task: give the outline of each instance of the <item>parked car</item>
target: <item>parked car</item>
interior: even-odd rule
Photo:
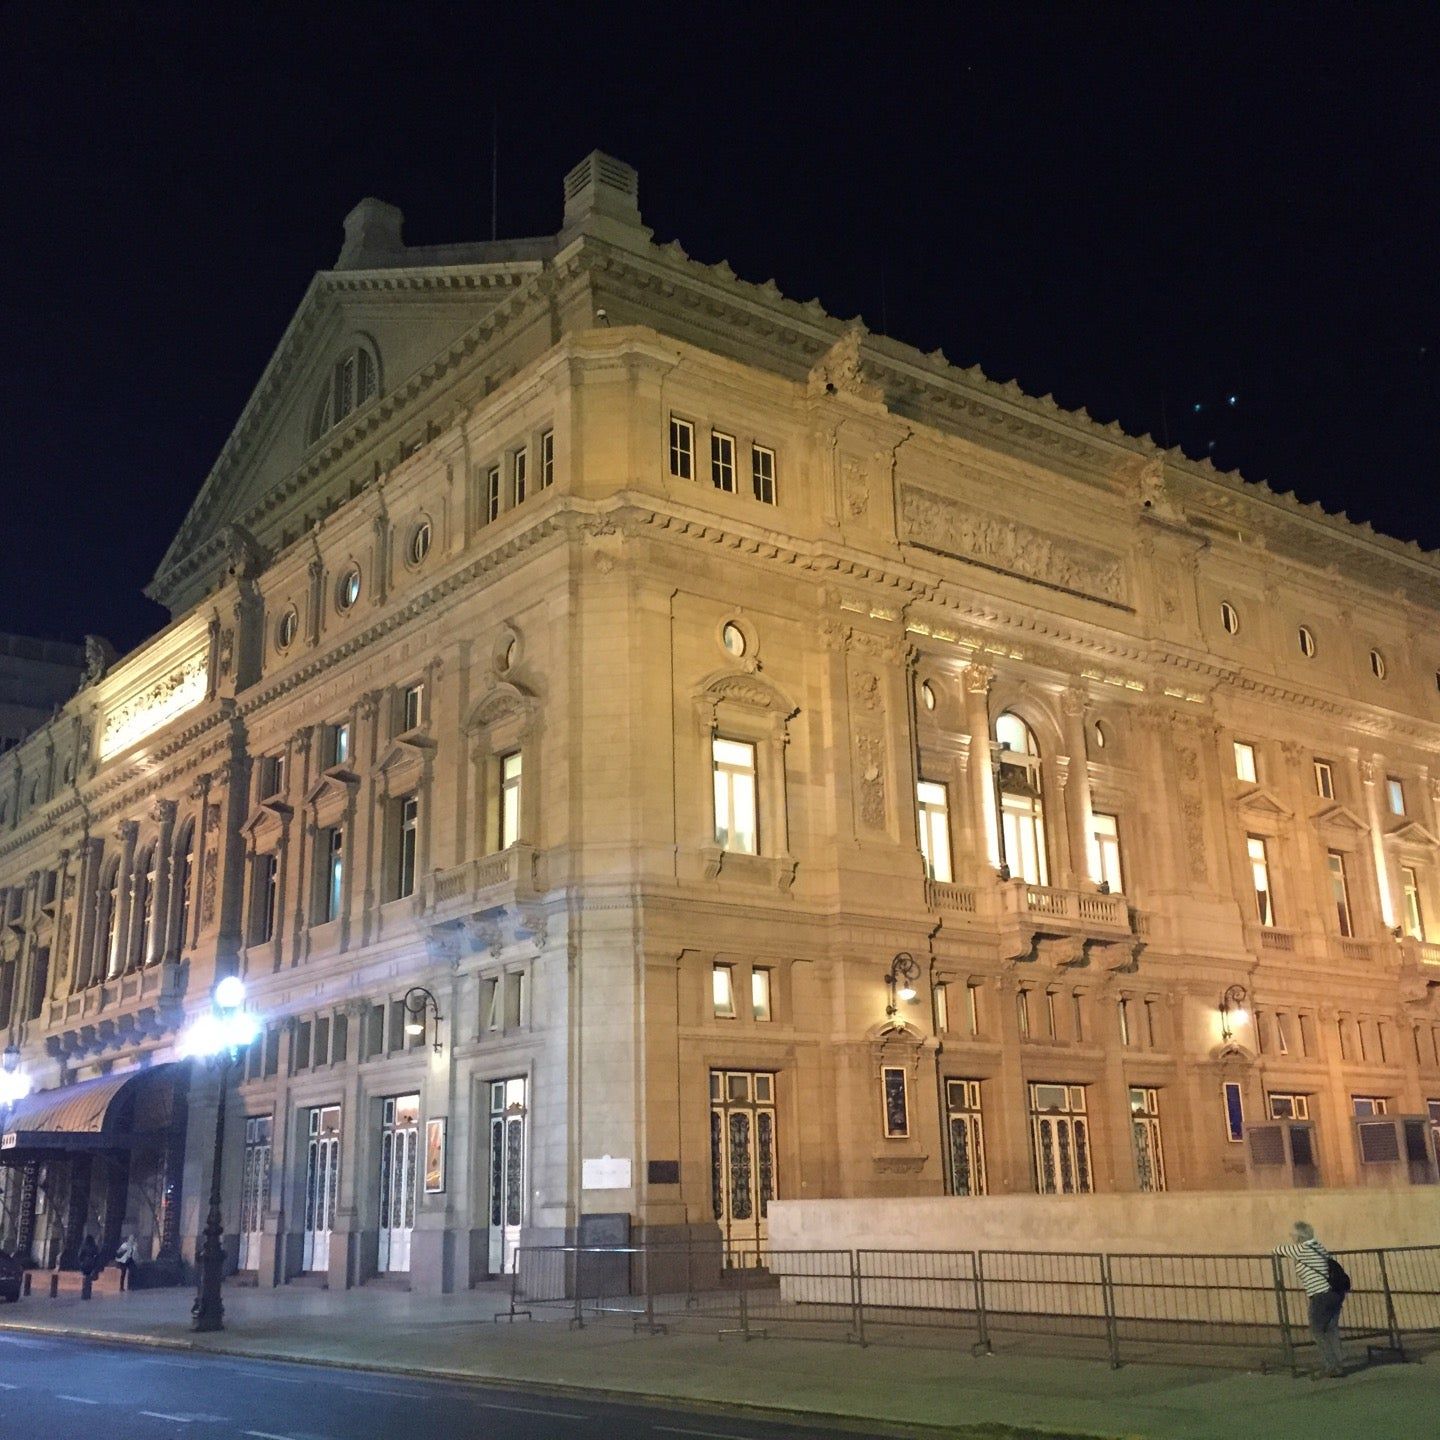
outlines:
[[[8,1253],[0,1250],[0,1299],[16,1302],[20,1299],[24,1270],[23,1265]]]

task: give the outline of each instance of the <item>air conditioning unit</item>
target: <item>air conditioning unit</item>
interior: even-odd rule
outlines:
[[[1314,1125],[1312,1121],[1280,1120],[1245,1126],[1247,1173],[1253,1188],[1310,1188],[1321,1184],[1314,1135]]]
[[[1433,1138],[1428,1116],[1359,1116],[1353,1119],[1360,1184],[1391,1187],[1407,1184],[1433,1184],[1437,1182],[1437,1166]]]

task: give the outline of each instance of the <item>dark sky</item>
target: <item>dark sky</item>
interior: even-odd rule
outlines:
[[[718,260],[918,345],[1171,442],[1397,534],[1440,548],[1440,151],[1437,118],[1440,6],[886,6],[862,24],[854,6],[739,8],[365,4],[71,6],[0,1],[0,525],[0,629],[72,639],[94,630],[130,647],[165,618],[140,595],[315,270],[335,260],[343,214],[366,193],[401,205],[412,244],[488,235],[491,115],[499,111],[501,234],[554,232],[564,170],[597,145],[637,165],[646,222],[705,261]]]

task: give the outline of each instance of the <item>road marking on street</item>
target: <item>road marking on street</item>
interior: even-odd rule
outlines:
[[[138,1413],[147,1417],[180,1423],[191,1423],[193,1417],[188,1415],[179,1415],[143,1410]]]
[[[730,1432],[717,1432],[673,1427],[653,1426],[654,1430],[659,1433],[704,1437],[710,1437],[710,1440],[751,1440],[751,1437],[738,1436]]]
[[[263,1432],[251,1430],[246,1430],[244,1434],[251,1437],[256,1437],[256,1440],[293,1440],[293,1437],[278,1435],[271,1432]]]
[[[561,1418],[573,1420],[586,1420],[594,1417],[573,1413],[518,1406],[499,1403],[474,1401],[474,1407],[517,1413],[521,1413],[549,1418]]]
[[[56,1398],[60,1399],[88,1405],[98,1405],[100,1402],[96,1400],[57,1392]]]
[[[356,1385],[343,1385],[347,1391],[404,1398],[413,1398],[412,1392],[393,1388],[385,1388]]]
[[[9,1390],[14,1390],[19,1388],[19,1386],[15,1384],[0,1382],[0,1389]]]

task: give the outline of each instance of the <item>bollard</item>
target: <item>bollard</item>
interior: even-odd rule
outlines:
[[[30,1271],[26,1270],[23,1274],[21,1291],[22,1297],[29,1297],[32,1292],[32,1275]]]
[[[92,1297],[93,1277],[89,1272],[82,1274],[81,1299],[89,1301]]]
[[[49,1278],[49,1292],[50,1298],[58,1298],[59,1276],[59,1272],[51,1271]]]

